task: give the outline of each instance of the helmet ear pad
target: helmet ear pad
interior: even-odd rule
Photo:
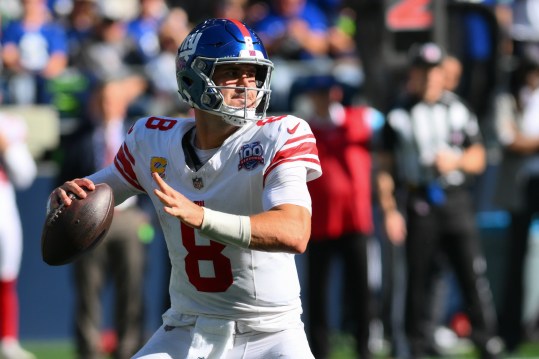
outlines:
[[[224,100],[220,91],[215,88],[215,85],[211,79],[214,65],[209,61],[200,58],[196,58],[193,63],[193,71],[181,73],[183,74],[178,77],[178,85],[183,94],[190,99],[190,104],[195,107],[204,110],[218,110],[223,102]],[[199,98],[192,98],[192,94],[199,94]]]

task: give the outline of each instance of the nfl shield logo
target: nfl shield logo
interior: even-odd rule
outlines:
[[[202,189],[204,186],[202,179],[203,178],[197,177],[196,177],[192,179],[194,188],[198,190]]]

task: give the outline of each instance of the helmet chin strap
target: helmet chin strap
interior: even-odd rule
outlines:
[[[222,114],[222,119],[227,123],[236,126],[242,126],[246,125],[249,121],[255,121],[259,120],[255,116],[255,108],[245,108],[241,109],[228,106],[224,105],[225,108],[232,109],[225,114]]]

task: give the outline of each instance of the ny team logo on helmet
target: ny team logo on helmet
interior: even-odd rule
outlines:
[[[180,97],[194,107],[212,113],[220,115],[228,123],[238,126],[244,125],[249,121],[256,121],[264,118],[269,104],[271,75],[273,68],[273,63],[269,60],[263,44],[253,30],[237,20],[225,19],[210,19],[194,28],[183,42],[178,50],[176,61],[176,75]],[[226,105],[220,90],[224,86],[216,86],[212,79],[215,67],[221,64],[248,64],[256,66],[256,87],[245,87],[245,94],[249,91],[257,91],[257,99],[255,108],[239,107],[234,107]]]

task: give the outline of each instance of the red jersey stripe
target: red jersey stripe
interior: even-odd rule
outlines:
[[[125,153],[127,148],[125,143],[120,149],[115,159],[115,165],[116,167],[128,182],[138,189],[143,190],[138,181],[138,179],[133,169],[132,164],[127,158]]]
[[[269,167],[266,171],[263,176],[263,186],[265,186],[265,182],[268,175],[278,166],[285,163],[302,161],[303,162],[308,162],[316,164],[318,166],[320,166],[320,162],[318,159],[312,158],[301,157],[299,158],[295,158],[285,159]],[[306,169],[309,170],[309,168]]]
[[[290,158],[304,155],[309,154],[313,155],[318,156],[318,153],[316,145],[314,142],[305,142],[293,147],[283,150],[277,152],[271,162],[268,168],[270,168],[282,160]]]
[[[114,162],[115,166],[118,170],[122,176],[127,181],[134,187],[142,191],[146,191],[138,184],[138,182],[130,178],[128,174],[125,172],[120,163],[117,156]]]
[[[289,139],[285,144],[286,145],[296,142],[311,138],[315,138],[313,134],[306,134],[308,135],[304,135],[295,137]]]
[[[135,160],[131,153],[130,152],[128,148],[126,143],[124,142],[122,146],[122,149],[124,149],[130,161],[133,165],[135,164]]]

